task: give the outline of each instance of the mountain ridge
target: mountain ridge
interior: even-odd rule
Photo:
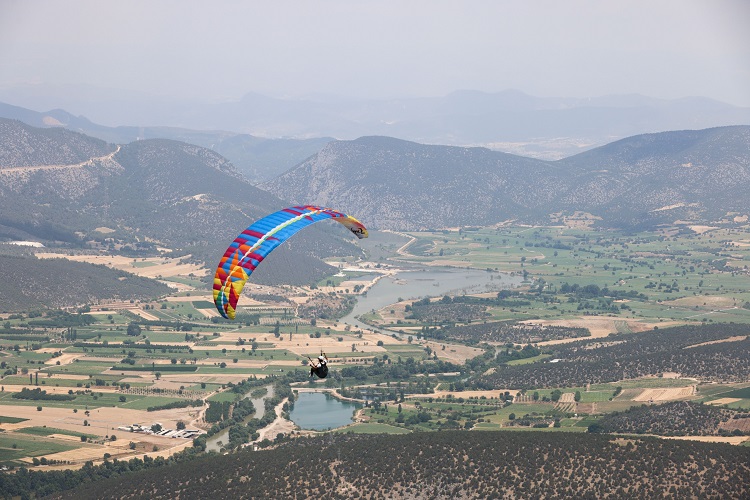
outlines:
[[[0,170],[0,237],[38,240],[80,248],[114,248],[124,245],[140,251],[158,253],[157,246],[177,249],[212,268],[235,236],[254,220],[290,204],[249,184],[230,162],[215,152],[195,145],[164,139],[137,141],[117,147],[92,138],[86,138],[107,154],[80,164],[58,165],[66,159],[48,155],[43,158],[59,164],[53,167],[40,167],[39,151],[43,152],[48,133],[78,141],[87,136],[61,129],[36,129],[15,121],[0,119],[0,151],[7,151],[23,137],[30,142],[22,155],[16,155],[11,168],[6,164]],[[333,228],[316,228],[309,230],[275,252],[253,277],[258,283],[281,282],[308,284],[331,273],[332,269],[315,255],[357,254],[359,250]],[[103,226],[112,232],[105,234],[97,230]],[[298,262],[300,271],[295,269],[289,262]]]
[[[33,127],[49,129],[64,129],[76,132],[111,143],[123,144],[146,139],[167,139],[190,143],[213,150],[230,160],[240,172],[252,183],[270,179],[291,168],[316,152],[333,138],[327,137],[299,139],[283,138],[268,138],[220,130],[193,130],[179,127],[157,126],[125,126],[109,127],[95,123],[82,116],[75,116],[62,109],[56,109],[45,112],[40,112],[0,102],[0,117],[18,121]]]
[[[662,224],[682,217],[697,221],[720,217],[731,211],[749,212],[744,192],[750,180],[750,126],[735,126],[693,131],[681,131],[635,136],[568,158],[552,162],[476,148],[425,145],[391,138],[367,137],[351,141],[334,141],[294,169],[260,186],[279,196],[296,201],[306,199],[321,204],[330,204],[361,215],[373,228],[384,227],[406,230],[474,225],[489,225],[509,220],[532,224],[550,222],[550,213],[584,211],[603,219],[602,225],[630,226]]]
[[[155,123],[171,127],[226,130],[261,137],[293,138],[332,137],[342,140],[352,140],[361,136],[384,135],[422,143],[466,146],[479,145],[545,159],[558,159],[622,138],[639,134],[684,129],[700,129],[719,126],[750,124],[750,109],[702,97],[661,99],[634,94],[602,96],[589,98],[536,97],[517,90],[490,92],[459,90],[443,96],[381,99],[305,98],[275,98],[251,92],[231,101],[217,102],[188,101],[151,96],[124,96],[120,103],[98,97],[94,89],[89,89],[85,98],[75,98],[73,89],[67,88],[64,94],[51,90],[45,95],[10,91],[0,92],[0,99],[32,107],[67,108],[99,121],[140,124]],[[53,95],[63,95],[55,99],[49,99]]]

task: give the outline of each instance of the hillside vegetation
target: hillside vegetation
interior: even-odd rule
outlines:
[[[282,198],[337,206],[343,210],[366,215],[372,227],[405,230],[495,224],[509,220],[541,224],[549,222],[550,214],[583,211],[600,218],[602,226],[649,227],[677,220],[713,220],[731,212],[747,213],[746,188],[750,179],[750,126],[737,126],[695,131],[668,132],[631,137],[567,159],[550,162],[477,148],[424,145],[385,137],[365,137],[352,141],[332,141],[317,154],[282,176],[262,186]]]
[[[140,277],[121,271],[114,270],[104,266],[70,261],[63,259],[38,259],[32,256],[10,256],[0,254],[0,274],[3,278],[0,282],[0,312],[21,312],[39,309],[80,306],[105,300],[150,300],[169,294],[172,290],[167,286],[157,281]]]
[[[490,372],[476,377],[472,383],[479,388],[526,388],[580,386],[606,382],[612,382],[668,372],[674,372],[703,381],[730,382],[746,381],[750,376],[750,366],[747,362],[750,357],[750,326],[735,324],[717,324],[702,326],[682,326],[632,334],[614,334],[602,339],[585,340],[550,347],[551,354],[559,361],[554,363],[544,362],[515,366],[500,365]],[[718,340],[728,339],[733,337],[743,338],[736,341],[711,343]]]
[[[0,118],[0,170],[5,168],[50,165],[67,165],[80,163],[95,157],[101,157],[116,150],[114,146],[98,139],[64,129],[41,129],[29,126],[19,121]]]
[[[750,492],[750,448],[653,439],[613,439],[602,435],[556,434],[517,432],[447,432],[397,436],[358,437],[353,435],[329,436],[307,440],[298,440],[274,450],[257,452],[247,451],[195,460],[165,468],[155,468],[89,484],[54,498],[245,498],[416,498],[420,499],[564,497],[569,498],[655,498],[665,496],[676,498],[742,498]],[[8,494],[13,494],[36,477],[20,473],[17,482],[1,489]],[[127,471],[115,463],[107,466],[113,475]]]
[[[682,401],[678,401],[657,405],[645,405],[633,407],[623,412],[618,412],[604,416],[589,428],[590,432],[609,432],[664,435],[669,436],[687,436],[716,435],[719,431],[720,425],[734,418],[747,418],[747,414],[741,411]]]

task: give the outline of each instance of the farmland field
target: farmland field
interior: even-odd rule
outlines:
[[[42,438],[36,438],[31,436],[7,435],[0,432],[0,463],[7,463],[25,457],[38,457],[60,452],[76,449],[77,445],[58,442],[50,439]]]

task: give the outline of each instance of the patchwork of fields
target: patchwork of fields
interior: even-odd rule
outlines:
[[[0,340],[2,369],[0,405],[0,464],[27,465],[41,458],[63,462],[52,466],[80,467],[86,460],[172,453],[192,444],[192,440],[120,430],[133,424],[209,431],[213,424],[205,419],[211,401],[235,405],[238,399],[231,387],[248,380],[307,380],[307,357],[326,351],[334,374],[325,384],[350,398],[374,398],[347,430],[358,433],[448,429],[452,428],[583,432],[602,415],[634,407],[676,401],[694,401],[741,411],[750,409],[750,382],[698,367],[697,375],[686,372],[693,352],[700,357],[723,355],[746,343],[747,334],[717,336],[682,346],[684,363],[678,367],[652,360],[660,369],[600,382],[594,377],[546,383],[503,384],[504,373],[540,373],[572,358],[576,367],[592,366],[587,351],[616,350],[628,339],[676,325],[750,324],[750,291],[747,287],[750,250],[748,228],[711,228],[694,233],[679,227],[654,234],[627,235],[581,227],[497,227],[414,233],[412,245],[392,244],[390,263],[466,267],[522,276],[522,285],[506,292],[434,298],[419,306],[414,299],[404,299],[362,316],[374,328],[361,331],[333,319],[302,319],[296,309],[316,297],[352,296],[367,292],[382,274],[372,273],[373,264],[344,271],[314,287],[255,287],[241,303],[244,312],[234,324],[219,319],[202,277],[209,271],[168,257],[67,256],[72,259],[94,262],[173,284],[174,294],[154,301],[126,301],[96,304],[83,312],[4,314]],[[725,433],[749,433],[746,418],[722,423]],[[18,399],[24,388],[43,391],[41,399]],[[203,400],[197,407],[165,408],[175,403]],[[483,379],[500,385],[480,387]],[[527,353],[520,348],[527,343],[535,347]]]

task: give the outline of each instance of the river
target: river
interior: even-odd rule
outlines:
[[[401,299],[418,299],[426,297],[434,297],[449,294],[465,294],[497,291],[521,285],[522,277],[500,273],[471,269],[443,268],[424,268],[420,270],[408,271],[401,271],[391,276],[385,276],[372,286],[365,295],[357,296],[357,301],[351,313],[342,318],[343,323],[351,325],[355,329],[367,330],[373,327],[356,320],[359,315],[375,310],[397,302]]]
[[[274,395],[274,389],[273,385],[264,386],[267,390],[266,394],[258,398],[251,398],[251,394],[258,388],[254,388],[243,397],[244,400],[250,398],[255,410],[254,414],[246,419],[246,422],[253,418],[261,418],[263,415],[265,410],[264,401],[267,398],[272,398]],[[207,439],[206,446],[206,451],[214,451],[219,452],[223,445],[228,442],[228,438],[229,428],[226,428]]]

